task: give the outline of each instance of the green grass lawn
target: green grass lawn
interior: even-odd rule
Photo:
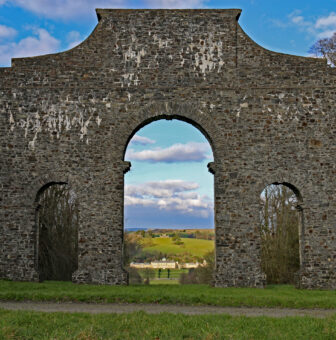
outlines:
[[[68,282],[47,282],[41,283],[13,282],[0,280],[0,300],[14,300],[21,301],[25,300],[42,301],[72,301],[107,302],[152,303],[196,305],[239,306],[305,308],[325,308],[332,309],[336,308],[336,291],[317,291],[299,290],[291,286],[284,285],[270,286],[264,289],[242,288],[215,288],[205,285],[165,285],[113,286],[79,285]]]
[[[214,249],[214,241],[210,240],[183,238],[181,240],[185,244],[179,245],[174,244],[172,238],[151,238],[152,243],[153,241],[153,246],[143,248],[145,249],[143,250],[150,253],[155,252],[160,252],[174,255],[179,254],[188,253],[194,256],[203,256]]]
[[[234,317],[223,315],[209,315],[195,316],[177,315],[164,313],[157,315],[151,315],[141,312],[126,314],[108,314],[92,315],[84,313],[48,313],[21,311],[6,311],[0,309],[0,339],[67,339],[93,340],[98,339],[118,339],[122,340],[135,339],[187,339],[191,340],[204,339],[210,340],[227,339],[336,339],[336,317],[331,317],[324,319],[317,319],[306,317],[269,318],[265,317]]]
[[[182,268],[184,269],[170,269],[169,272],[169,278],[176,279],[178,280],[182,273],[188,273],[188,269]],[[162,269],[161,271],[160,278],[159,275],[159,269],[153,269],[155,277],[153,278],[156,279],[168,279],[168,270],[166,269]],[[144,278],[146,277],[146,270],[142,269],[137,269],[138,273]]]
[[[150,285],[178,285],[179,283],[178,279],[152,279],[154,280],[150,280]]]
[[[169,284],[167,285],[175,284],[175,285],[179,284],[179,278],[182,273],[188,273],[188,269],[170,269],[169,279],[168,276],[168,270],[166,269],[161,271],[160,278],[159,275],[159,270],[157,269],[153,269],[155,277],[149,280],[151,285],[153,284],[157,285],[164,284],[162,285]],[[138,269],[138,272],[144,280],[146,277],[146,271],[142,269]]]

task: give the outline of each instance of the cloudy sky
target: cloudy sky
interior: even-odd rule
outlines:
[[[0,66],[7,67],[11,65],[11,58],[38,55],[63,51],[75,46],[86,38],[92,31],[97,23],[95,8],[241,8],[243,11],[239,22],[248,35],[261,45],[275,51],[299,55],[308,56],[311,45],[320,38],[330,37],[336,30],[336,0],[220,0],[43,0],[0,0]],[[207,163],[212,160],[211,149],[203,135],[196,129],[185,123],[177,121],[158,121],[147,126],[139,131],[131,141],[127,150],[126,159],[132,161],[132,169],[126,176],[125,207],[125,226],[132,227],[213,227],[213,176],[207,172]]]
[[[201,132],[189,124],[178,120],[159,120],[144,127],[133,137],[129,144],[126,152],[125,159],[131,161],[132,165],[131,170],[125,177],[126,184],[125,193],[125,227],[213,227],[213,176],[207,171],[207,164],[213,160],[212,150],[208,142]]]
[[[15,57],[30,56],[62,51],[74,46],[87,37],[93,29],[97,22],[94,8],[240,8],[244,10],[239,21],[244,30],[257,42],[267,48],[277,51],[301,55],[307,55],[310,46],[319,38],[330,36],[336,29],[336,0],[324,0],[320,1],[312,0],[183,0],[0,0],[0,66],[10,66],[10,58]]]

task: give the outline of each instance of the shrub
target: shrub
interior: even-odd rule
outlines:
[[[136,268],[128,267],[126,269],[129,275],[129,284],[142,284],[143,282],[143,280],[141,276]]]
[[[210,251],[212,252],[207,253],[204,258],[207,264],[194,269],[190,269],[188,273],[181,274],[179,281],[180,284],[211,284],[213,280],[214,260],[214,251]]]

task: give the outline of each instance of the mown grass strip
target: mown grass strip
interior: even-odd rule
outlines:
[[[279,318],[257,317],[234,317],[223,315],[187,316],[164,313],[157,315],[151,315],[141,312],[126,314],[103,314],[95,315],[83,313],[72,314],[66,313],[48,313],[21,311],[5,311],[0,309],[0,339],[7,339],[90,339],[138,339],[162,339],[208,339],[306,339],[336,339],[336,316],[324,319],[316,319],[308,317],[293,317]]]
[[[318,291],[300,290],[296,289],[292,286],[283,285],[269,286],[264,289],[242,288],[215,288],[204,285],[161,285],[139,286],[109,286],[87,285],[79,285],[68,282],[50,282],[38,283],[20,282],[0,281],[0,300],[5,300],[22,301],[26,300],[37,301],[69,301],[92,302],[102,302],[113,303],[117,302],[136,303],[151,303],[174,304],[197,305],[232,306],[299,308],[315,308],[336,309],[336,291]]]

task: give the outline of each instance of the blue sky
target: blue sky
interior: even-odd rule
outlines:
[[[331,35],[336,29],[336,0],[298,0],[294,1],[284,0],[195,0],[90,0],[0,0],[0,66],[10,66],[10,57],[16,57],[37,55],[62,51],[74,46],[84,39],[90,34],[97,23],[97,20],[94,9],[98,8],[241,8],[243,11],[239,22],[245,31],[258,43],[265,47],[275,51],[300,55],[307,55],[310,47],[317,39]]]
[[[95,8],[239,8],[243,10],[239,23],[248,35],[263,47],[279,52],[308,56],[310,46],[320,38],[330,37],[336,30],[336,0],[298,0],[294,1],[284,0],[185,0],[81,0],[0,0],[0,67],[10,67],[11,58],[38,55],[63,51],[75,46],[86,38],[92,31],[97,23]],[[132,161],[132,170],[126,175],[125,212],[125,225],[129,227],[213,227],[213,176],[207,172],[206,164],[212,159],[211,149],[203,135],[196,129],[186,123],[174,120],[155,122],[141,129],[129,144],[126,159]]]
[[[130,172],[125,175],[125,227],[172,227],[176,228],[189,227],[213,228],[213,175],[208,172],[206,165],[214,159],[210,145],[202,133],[190,124],[177,120],[160,120],[150,124],[139,130],[129,143],[124,160],[130,160],[132,164]]]

